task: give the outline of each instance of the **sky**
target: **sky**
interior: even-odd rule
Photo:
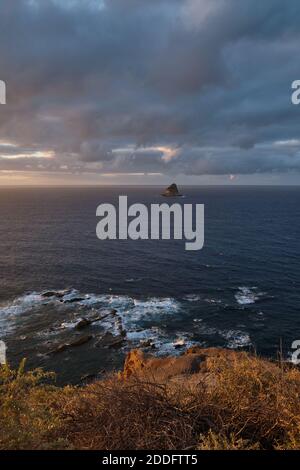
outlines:
[[[245,0],[1,0],[0,27],[0,79],[6,83],[6,104],[0,104],[0,185],[168,184],[174,181],[180,184],[300,184],[300,107],[291,103],[291,83],[300,78],[300,0],[265,0],[258,2]]]

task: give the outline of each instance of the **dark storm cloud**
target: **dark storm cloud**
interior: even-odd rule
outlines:
[[[300,143],[291,147],[290,142],[298,138],[299,109],[290,105],[290,82],[300,77],[297,62],[300,34],[300,1],[265,0],[257,4],[251,0],[98,0],[83,1],[52,0],[2,0],[0,22],[0,78],[7,82],[7,105],[0,109],[0,169],[22,169],[55,171],[160,172],[166,174],[248,174],[299,171]],[[52,159],[31,155],[36,152],[45,153],[54,152]],[[18,147],[5,147],[5,142],[14,142]]]

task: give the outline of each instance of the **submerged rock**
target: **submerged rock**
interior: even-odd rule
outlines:
[[[63,290],[50,290],[42,292],[42,297],[47,298],[55,297],[56,298],[62,300],[62,299],[65,295],[69,295],[72,291],[71,289],[65,289]]]
[[[53,291],[46,291],[42,293],[42,297],[48,298],[51,297],[62,298],[65,294],[65,292]]]
[[[85,297],[79,297],[81,296],[75,297],[77,296],[73,297],[72,297],[68,299],[63,300],[64,303],[70,303],[79,302],[85,300]]]
[[[179,192],[176,184],[174,183],[165,189],[161,195],[167,197],[171,197],[182,196]]]

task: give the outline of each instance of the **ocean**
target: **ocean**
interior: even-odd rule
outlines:
[[[6,342],[8,362],[14,367],[26,356],[28,368],[39,367],[57,372],[57,383],[79,383],[86,376],[120,368],[127,350],[138,347],[157,355],[179,354],[192,345],[250,350],[267,357],[276,357],[281,347],[285,358],[290,358],[292,342],[300,337],[300,187],[180,187],[185,197],[167,200],[160,196],[161,187],[115,187],[67,188],[0,188],[0,339]],[[166,202],[205,204],[205,242],[202,251],[185,251],[184,240],[99,240],[96,236],[96,207],[103,202],[118,204],[118,195],[127,195],[129,204],[136,202],[146,204]],[[75,328],[82,317],[92,322],[80,330]],[[81,345],[58,348],[84,337],[86,342]]]

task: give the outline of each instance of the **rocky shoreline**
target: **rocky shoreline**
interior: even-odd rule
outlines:
[[[98,310],[93,317],[87,318],[83,316],[77,319],[70,332],[70,339],[61,343],[51,342],[47,355],[59,355],[67,350],[72,351],[94,340],[94,347],[120,350],[118,349],[124,348],[125,357],[123,370],[118,373],[124,380],[132,376],[140,377],[147,375],[156,380],[180,380],[185,379],[194,381],[202,375],[209,361],[221,358],[230,361],[235,357],[236,353],[230,349],[212,348],[202,348],[198,346],[188,348],[184,338],[177,339],[173,343],[174,356],[169,354],[158,358],[154,354],[158,347],[153,339],[140,340],[138,347],[132,347],[132,343],[123,324],[122,319],[117,310],[113,308],[108,310]],[[61,302],[71,304],[85,299],[77,295],[72,295],[67,291],[48,291],[41,293],[45,299],[56,298]],[[94,382],[106,376],[106,370],[99,369],[97,373],[86,372],[78,381],[78,385],[83,385]],[[114,334],[107,330],[102,334],[91,331],[93,325],[106,320],[113,321],[116,328]]]
[[[132,350],[138,349],[147,354],[151,353],[158,358],[181,355],[194,346],[208,347],[212,345],[229,350],[250,350],[252,343],[247,331],[228,325],[213,326],[201,308],[206,308],[206,303],[200,306],[198,296],[161,297],[130,295],[119,293],[98,293],[86,292],[69,287],[61,289],[51,287],[51,289],[27,292],[7,303],[2,309],[3,323],[7,330],[8,359],[13,367],[17,367],[21,360],[26,357],[30,368],[40,367],[48,371],[55,371],[59,385],[87,383],[87,378],[102,377],[104,369],[107,372],[120,369],[126,355]],[[233,295],[233,308],[239,308],[243,314],[246,307],[240,306]],[[257,320],[263,324],[264,317],[257,313]],[[203,302],[211,300],[203,296]]]
[[[127,331],[124,325],[121,317],[118,313],[117,309],[113,308],[109,309],[101,309],[96,311],[94,316],[87,318],[84,316],[77,318],[70,332],[70,339],[63,342],[50,342],[49,349],[46,353],[48,355],[58,354],[68,350],[80,347],[94,339],[94,347],[101,347],[111,349],[119,349],[123,347],[132,348],[133,346],[132,342],[128,336]],[[67,289],[63,291],[46,291],[41,294],[43,298],[48,300],[53,298],[64,304],[74,304],[86,300],[86,298],[71,294]],[[114,332],[106,331],[103,334],[91,332],[91,327],[95,324],[100,324],[104,321],[111,321],[114,325]],[[154,338],[149,338],[145,339],[140,339],[139,348],[146,351],[158,349]],[[184,338],[177,338],[173,343],[174,350],[180,349],[186,347],[186,342]]]

